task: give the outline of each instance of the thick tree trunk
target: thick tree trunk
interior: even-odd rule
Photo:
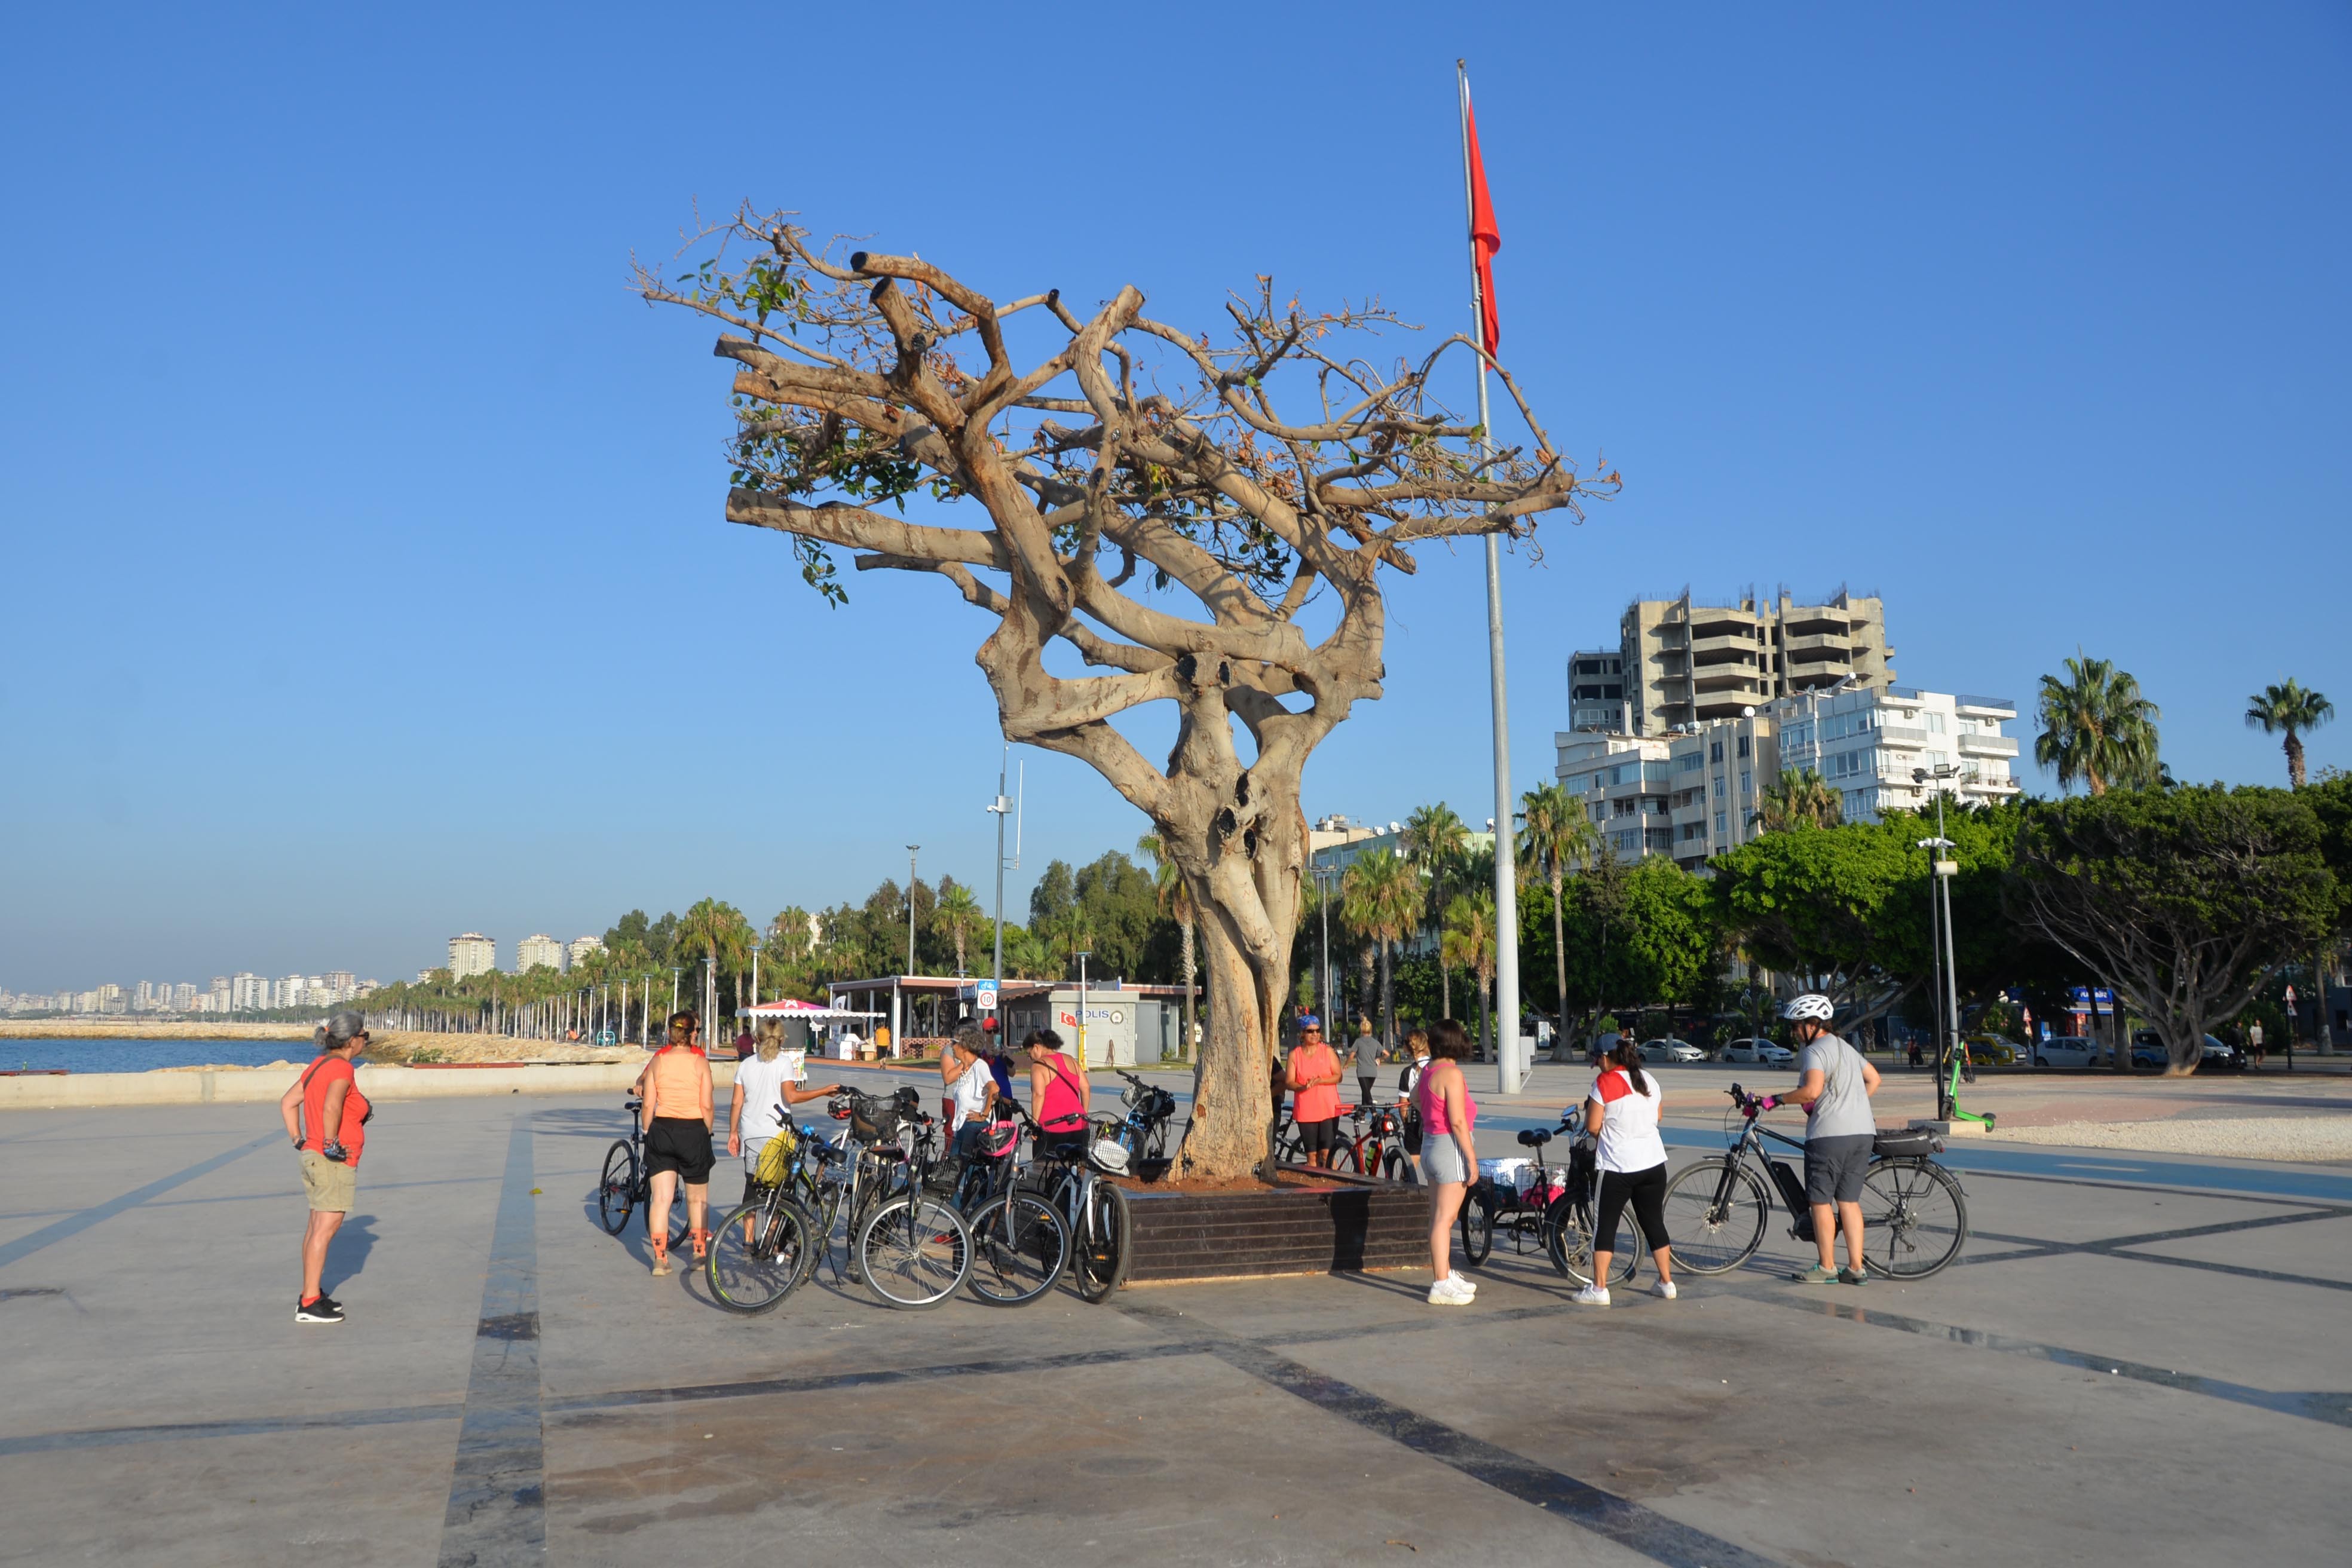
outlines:
[[[1381,996],[1382,1043],[1384,1048],[1392,1050],[1395,1046],[1395,1018],[1393,991],[1393,969],[1390,945],[1384,937],[1381,943]]]
[[[1181,958],[1185,999],[1181,1025],[1181,1033],[1179,1059],[1191,1059],[1193,1053],[1195,1009],[1195,985],[1196,965],[1195,935],[1192,921],[1187,921],[1181,924]]]

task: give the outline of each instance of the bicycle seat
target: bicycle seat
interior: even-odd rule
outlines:
[[[1539,1148],[1552,1140],[1554,1133],[1540,1130],[1523,1130],[1517,1133],[1517,1140],[1521,1145],[1532,1148]]]
[[[626,1098],[625,1101],[625,1109],[633,1111],[642,1110],[643,1100],[639,1098]]]
[[[907,1157],[906,1151],[894,1145],[875,1145],[865,1151],[869,1157],[882,1163],[891,1163],[903,1162]]]

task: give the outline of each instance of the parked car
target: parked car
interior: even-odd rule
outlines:
[[[1792,1066],[1795,1059],[1794,1054],[1774,1041],[1759,1037],[1746,1037],[1730,1040],[1723,1051],[1722,1059],[1728,1063],[1751,1064],[1784,1068]]]
[[[1643,1061],[1673,1064],[1680,1064],[1702,1061],[1705,1054],[1696,1046],[1679,1039],[1661,1038],[1643,1042],[1638,1048]]]
[[[2017,1062],[2017,1050],[2014,1043],[2002,1037],[1988,1033],[1977,1033],[1965,1037],[1964,1041],[1972,1061],[1978,1066],[2012,1067]]]
[[[2033,1045],[2031,1060],[2035,1067],[2074,1068],[2091,1068],[2110,1064],[2113,1051],[2105,1044],[2082,1037],[2054,1037]]]
[[[2203,1037],[2202,1053],[2198,1066],[2200,1070],[2242,1070],[2250,1064],[2243,1052],[2207,1032]],[[2158,1035],[2153,1029],[2135,1032],[2132,1060],[2135,1066],[2148,1065],[2160,1068],[2168,1065],[2168,1055]]]

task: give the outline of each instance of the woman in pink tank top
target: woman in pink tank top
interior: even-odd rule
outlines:
[[[1056,1032],[1049,1028],[1031,1032],[1024,1040],[1031,1065],[1032,1113],[1044,1137],[1056,1142],[1082,1140],[1087,1131],[1088,1097],[1087,1081],[1061,1049],[1063,1042]]]
[[[1475,1284],[1451,1272],[1451,1232],[1477,1167],[1474,1134],[1476,1108],[1459,1064],[1472,1050],[1468,1034],[1459,1022],[1445,1018],[1429,1029],[1431,1062],[1415,1085],[1414,1099],[1423,1129],[1423,1173],[1434,1190],[1431,1239],[1433,1280],[1427,1300],[1433,1305],[1467,1305],[1475,1297]]]

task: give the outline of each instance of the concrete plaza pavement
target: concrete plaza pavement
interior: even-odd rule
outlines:
[[[1919,1284],[1806,1289],[1773,1276],[1798,1251],[1779,1225],[1759,1265],[1662,1300],[1622,1290],[1611,1310],[1574,1309],[1547,1262],[1498,1252],[1471,1308],[1426,1307],[1426,1272],[1128,1289],[1099,1308],[1064,1293],[1009,1312],[959,1299],[929,1314],[895,1313],[824,1274],[770,1315],[743,1320],[709,1306],[698,1275],[650,1279],[641,1240],[604,1236],[587,1202],[605,1146],[625,1124],[616,1101],[511,1096],[389,1105],[371,1129],[358,1207],[329,1264],[347,1324],[307,1329],[291,1322],[301,1201],[294,1162],[265,1107],[14,1112],[0,1121],[0,1319],[9,1368],[0,1421],[0,1563],[645,1563],[647,1560],[1221,1563],[1545,1561],[1586,1563],[2198,1563],[2252,1545],[2275,1564],[2343,1561],[2341,1474],[2352,1459],[2352,1359],[2342,1332],[2352,1279],[2352,1170],[2036,1149],[2003,1171],[1962,1164],[1975,1237],[1955,1268]],[[1493,1106],[1486,1152],[1514,1152],[1512,1129],[1538,1121],[1542,1095]]]

